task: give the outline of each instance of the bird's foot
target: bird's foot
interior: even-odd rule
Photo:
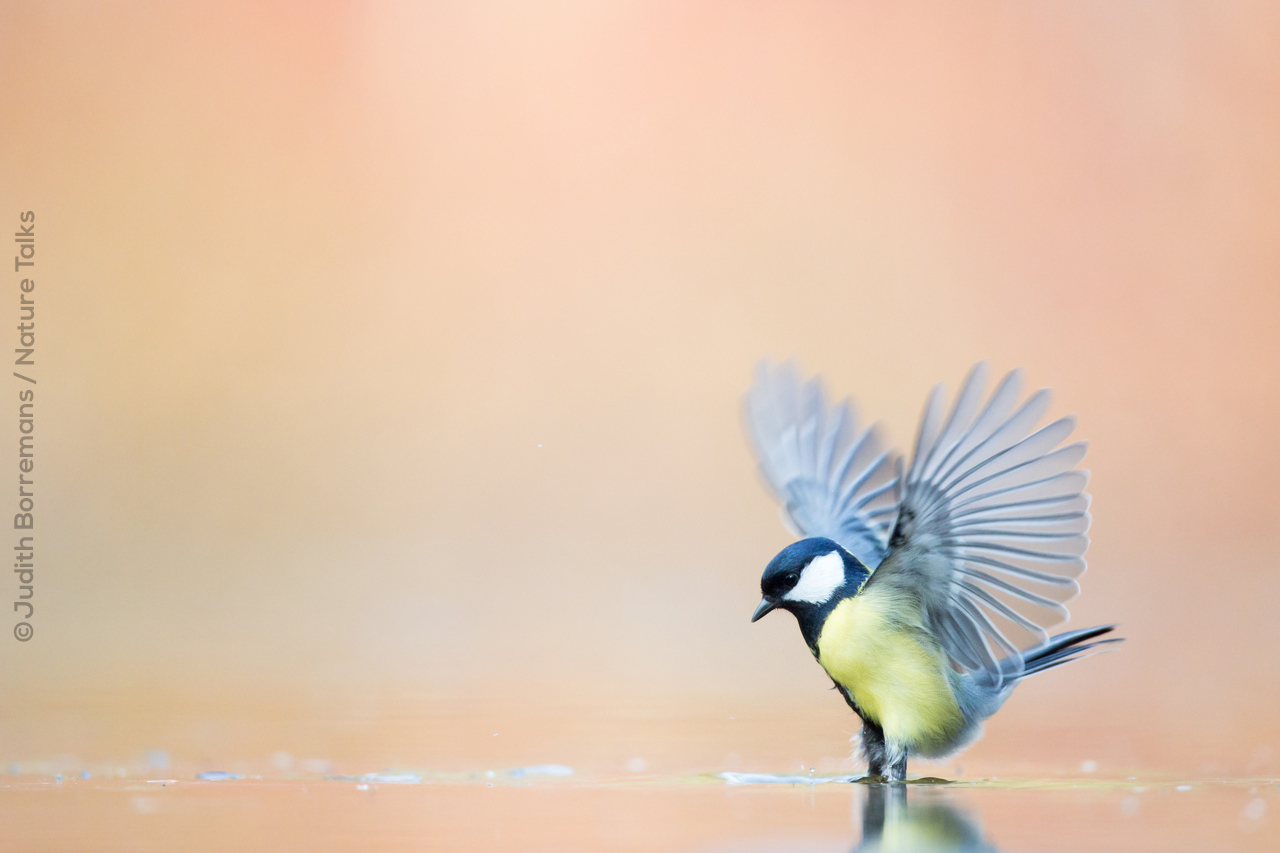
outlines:
[[[904,777],[897,777],[892,774],[887,774],[869,772],[861,777],[850,780],[854,783],[866,785],[902,784],[906,781]]]

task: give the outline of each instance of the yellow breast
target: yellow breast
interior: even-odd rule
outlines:
[[[889,742],[921,748],[946,741],[963,727],[963,717],[947,680],[947,661],[936,645],[922,640],[922,634],[894,616],[893,602],[873,587],[838,604],[824,623],[817,645],[819,663],[841,685],[846,688],[865,715],[880,726]]]

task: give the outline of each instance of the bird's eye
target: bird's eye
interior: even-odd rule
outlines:
[[[785,575],[785,580],[788,585],[793,585],[797,583],[799,579],[799,574],[795,572],[790,572]]]

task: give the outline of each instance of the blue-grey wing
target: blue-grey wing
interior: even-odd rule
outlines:
[[[797,535],[826,537],[836,541],[873,569],[885,557],[888,535],[896,510],[896,481],[892,453],[882,450],[874,427],[861,428],[851,401],[828,406],[822,386],[817,377],[803,382],[794,364],[759,364],[755,381],[744,401],[746,427],[764,479],[781,505],[784,520]]]
[[[1048,640],[1046,628],[1068,617],[1064,603],[1080,591],[1076,579],[1084,572],[1089,523],[1088,472],[1077,468],[1087,449],[1084,441],[1060,446],[1074,429],[1074,418],[1063,418],[1036,429],[1049,404],[1050,392],[1041,389],[1018,407],[1022,375],[1016,371],[1006,376],[983,404],[988,367],[983,363],[974,366],[945,418],[942,386],[935,387],[926,405],[910,467],[903,476],[901,501],[886,560],[867,583],[896,585],[920,602],[922,618],[955,664],[987,685],[998,687],[1022,673],[1021,649]]]

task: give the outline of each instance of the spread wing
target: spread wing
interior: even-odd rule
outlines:
[[[1051,399],[1048,390],[1040,390],[1015,409],[1021,390],[1020,372],[1007,374],[983,406],[987,365],[975,365],[944,419],[942,386],[936,387],[926,404],[887,557],[867,584],[895,584],[920,601],[925,625],[933,631],[956,666],[995,688],[1023,672],[1021,649],[1048,639],[1045,628],[1068,617],[1064,603],[1080,591],[1076,579],[1085,569],[1090,498],[1085,492],[1089,473],[1076,468],[1087,450],[1084,441],[1059,447],[1074,429],[1074,418],[1066,417],[1035,430]]]
[[[776,365],[760,363],[756,379],[745,400],[745,421],[764,479],[782,506],[783,518],[791,529],[803,536],[822,536],[835,540],[872,569],[885,557],[889,528],[896,512],[894,468],[891,452],[881,450],[875,428],[860,429],[853,406],[848,400],[828,408],[820,380],[801,381],[793,364]]]

